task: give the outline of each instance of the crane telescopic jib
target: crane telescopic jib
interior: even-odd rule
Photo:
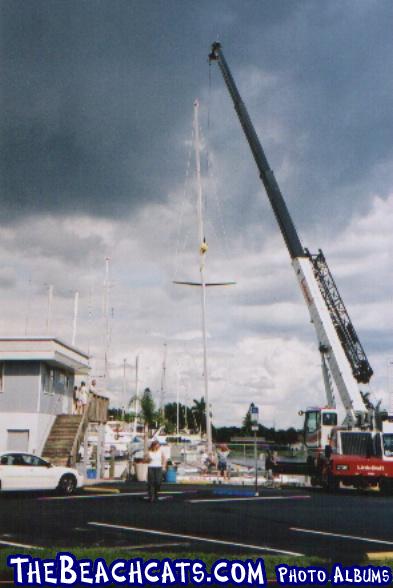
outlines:
[[[208,60],[215,61],[219,66],[258,169],[262,181],[291,258],[292,264],[309,310],[317,334],[319,349],[324,355],[334,382],[347,414],[347,423],[353,426],[357,423],[363,426],[372,426],[372,406],[369,401],[367,392],[359,390],[358,384],[367,384],[372,376],[372,370],[329,269],[322,251],[315,255],[310,254],[302,245],[284,199],[252,123],[249,115],[226,62],[220,43],[214,42]]]

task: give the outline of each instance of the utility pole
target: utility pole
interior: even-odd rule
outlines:
[[[258,461],[257,438],[257,434],[259,426],[259,409],[252,402],[249,409],[251,425],[251,428],[254,433],[254,447],[255,469],[255,496],[258,496]]]

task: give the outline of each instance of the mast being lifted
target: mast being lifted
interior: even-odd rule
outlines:
[[[199,258],[200,282],[180,281],[174,281],[175,284],[182,285],[196,286],[201,288],[202,328],[203,352],[203,369],[205,410],[206,428],[207,450],[208,454],[212,454],[212,435],[211,410],[209,399],[209,384],[208,373],[207,350],[206,304],[206,287],[233,285],[234,282],[207,283],[205,279],[205,271],[206,255],[208,248],[205,236],[203,210],[200,152],[201,148],[199,134],[199,103],[196,99],[194,102],[194,119],[193,123],[194,133],[195,154],[196,176],[197,205],[198,217]]]
[[[250,147],[263,183],[290,255],[294,269],[316,330],[320,351],[327,364],[346,411],[346,421],[348,425],[373,426],[373,408],[368,399],[368,393],[360,391],[358,385],[368,383],[373,373],[369,363],[321,250],[317,255],[312,255],[302,245],[273,172],[270,167],[260,142],[224,57],[220,43],[216,42],[212,46],[209,61],[217,61],[231,97],[240,122]],[[330,403],[333,397],[329,391],[328,396]]]

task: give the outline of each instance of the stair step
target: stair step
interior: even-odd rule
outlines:
[[[52,438],[73,437],[75,437],[77,430],[73,431],[68,431],[64,432],[58,431],[52,431],[47,439]]]
[[[79,423],[56,423],[54,426],[55,429],[76,429],[79,427]]]
[[[68,463],[79,428],[82,421],[82,415],[58,415],[56,418],[45,444],[44,449],[42,453],[43,457],[57,465],[65,465]]]

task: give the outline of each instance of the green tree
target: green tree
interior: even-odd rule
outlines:
[[[165,425],[167,432],[172,433],[176,430],[177,422],[177,402],[172,402],[168,403],[164,406],[164,411]],[[179,402],[179,430],[190,429],[195,429],[193,416],[191,408]]]
[[[195,423],[200,433],[206,432],[206,406],[204,396],[199,401],[196,399],[193,400],[194,404],[191,408],[192,413],[194,417]]]
[[[242,430],[242,434],[247,435],[252,435],[252,431],[251,414],[249,409],[243,419],[242,426],[241,432]]]
[[[147,451],[147,446],[148,442],[149,432],[154,426],[157,421],[158,416],[155,405],[150,388],[146,388],[143,393],[141,400],[140,409],[140,417],[144,425],[144,448],[145,454]]]

